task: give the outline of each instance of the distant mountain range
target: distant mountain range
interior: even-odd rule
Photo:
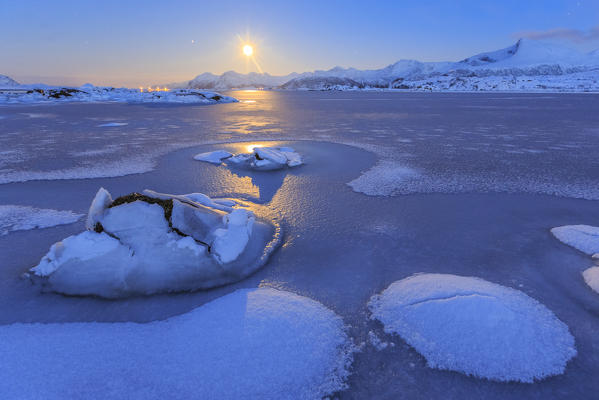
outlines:
[[[457,62],[422,62],[414,60],[402,60],[381,69],[365,70],[336,67],[325,71],[321,70],[277,76],[266,73],[251,73],[245,74],[229,71],[219,75],[204,73],[189,81],[167,84],[169,88],[223,90],[249,88],[303,90],[360,90],[393,89],[419,91],[474,91],[497,90],[520,91],[599,91],[599,50],[588,53],[583,53],[568,46],[547,42],[528,39],[521,39],[513,45],[496,51],[481,53]],[[18,87],[19,83],[6,76],[0,75],[0,88]]]
[[[558,44],[521,38],[516,44],[500,50],[481,53],[457,62],[422,62],[414,60],[402,60],[381,69],[369,70],[336,67],[325,71],[320,70],[298,74],[294,73],[283,76],[256,73],[242,74],[232,71],[218,75],[204,73],[189,81],[173,84],[169,87],[222,90],[244,88],[315,90],[389,89],[449,91],[510,90],[599,91],[599,51],[588,53],[582,53],[573,48]]]

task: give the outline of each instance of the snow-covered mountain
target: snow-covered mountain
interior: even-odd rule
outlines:
[[[16,81],[7,76],[3,75],[0,75],[0,88],[9,88],[14,87],[19,85],[20,84]]]
[[[274,76],[267,73],[258,73],[254,72],[246,74],[243,74],[232,71],[228,71],[220,75],[215,75],[211,73],[204,73],[187,82],[176,83],[167,85],[172,88],[200,89],[214,89],[218,90],[238,88],[274,88],[279,86],[299,75],[295,73],[283,76]]]
[[[589,53],[583,53],[573,48],[558,44],[521,38],[517,43],[503,49],[478,54],[457,62],[422,62],[415,60],[402,60],[381,69],[367,70],[336,67],[331,69],[283,76],[276,76],[255,73],[241,74],[231,71],[219,76],[212,74],[202,74],[190,81],[182,83],[177,87],[212,89],[265,88],[325,90],[368,89],[381,88],[415,90],[458,90],[462,91],[491,90],[532,90],[599,91],[599,50]]]

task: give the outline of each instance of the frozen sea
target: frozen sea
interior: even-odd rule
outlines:
[[[350,328],[348,334],[357,343],[366,343],[355,357],[347,389],[334,395],[341,399],[386,398],[438,399],[459,398],[513,399],[594,398],[599,391],[599,296],[586,285],[581,273],[594,263],[588,256],[557,241],[550,233],[552,227],[580,224],[599,226],[599,96],[587,94],[548,94],[235,91],[230,94],[241,102],[211,106],[98,104],[0,106],[0,205],[22,206],[84,214],[99,186],[108,189],[115,197],[147,188],[166,193],[202,192],[210,196],[240,198],[262,204],[277,214],[284,231],[284,242],[263,268],[241,282],[208,291],[113,300],[65,296],[41,292],[19,276],[38,263],[52,243],[84,230],[84,217],[77,222],[40,229],[10,229],[0,237],[0,324],[39,322],[149,322],[179,315],[240,288],[273,287],[314,299],[337,313]],[[419,272],[473,276],[520,290],[542,303],[570,328],[579,354],[567,365],[565,373],[533,384],[495,382],[426,367],[424,358],[397,336],[385,334],[380,323],[369,318],[368,300],[394,282]],[[257,144],[292,147],[304,156],[305,165],[294,169],[266,172],[238,171],[193,160],[193,154],[222,149],[238,154]],[[396,345],[379,350],[371,344],[373,334]]]

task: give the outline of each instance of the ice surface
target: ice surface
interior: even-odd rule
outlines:
[[[599,266],[595,266],[585,270],[583,273],[583,277],[588,286],[593,290],[598,293],[599,293]]]
[[[203,161],[216,164],[220,164],[223,160],[232,156],[232,154],[226,151],[222,150],[219,150],[211,152],[201,153],[194,156],[194,160]]]
[[[220,150],[212,152],[197,154],[194,159],[200,161],[204,161],[216,164],[223,162],[230,166],[239,167],[256,170],[277,170],[289,167],[295,167],[303,164],[301,156],[292,148],[286,147],[279,148],[275,147],[256,146],[252,149],[253,153],[242,153],[234,155],[224,150]]]
[[[12,205],[0,205],[0,236],[6,235],[12,231],[27,230],[39,228],[45,228],[60,225],[73,223],[79,220],[84,215],[69,211],[62,211],[51,209],[44,209],[26,206]]]
[[[501,381],[514,381],[529,382],[564,373],[567,362],[577,354],[573,338],[566,325],[544,306],[522,292],[475,278],[444,274],[418,274],[392,284],[379,295],[373,297],[369,304],[373,317],[383,323],[386,333],[396,333],[426,358],[429,367],[456,371],[478,377]]]
[[[595,227],[586,225],[571,225],[567,226],[562,226],[551,229],[551,233],[560,241],[581,251],[589,255],[592,255],[599,252],[599,227]]]
[[[280,231],[272,225],[263,221],[257,223],[253,212],[240,208],[222,212],[223,205],[217,209],[195,202],[184,196],[168,195],[147,191],[151,194],[156,194],[158,199],[166,197],[171,199],[161,202],[138,195],[129,201],[117,203],[121,198],[111,201],[111,195],[102,187],[96,195],[90,209],[87,225],[88,230],[77,235],[71,236],[53,245],[50,250],[31,271],[49,289],[61,293],[81,295],[94,295],[111,298],[132,295],[208,288],[240,280],[262,266],[280,239]],[[200,198],[196,193],[190,197]],[[176,199],[185,198],[185,203]]]
[[[318,399],[344,388],[351,364],[353,347],[345,332],[343,321],[335,313],[316,301],[284,291],[265,288],[239,290],[179,316],[144,324],[119,323],[16,324],[0,326],[0,377],[0,398],[28,398],[62,399],[69,398],[118,398],[141,399],[186,398],[213,399]]]

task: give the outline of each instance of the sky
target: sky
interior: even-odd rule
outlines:
[[[381,68],[401,59],[416,59],[422,61],[456,61],[481,52],[507,47],[522,36],[563,41],[586,51],[599,48],[599,0],[543,0],[349,1],[305,0],[301,1],[219,0],[204,1],[104,0],[0,0],[0,74],[8,75],[20,82],[77,85],[89,82],[94,84],[136,87],[142,85],[186,81],[203,72],[221,73],[231,70],[244,73],[259,70],[277,75],[343,66],[362,69]],[[256,63],[250,61],[241,51],[246,41],[254,46]]]

